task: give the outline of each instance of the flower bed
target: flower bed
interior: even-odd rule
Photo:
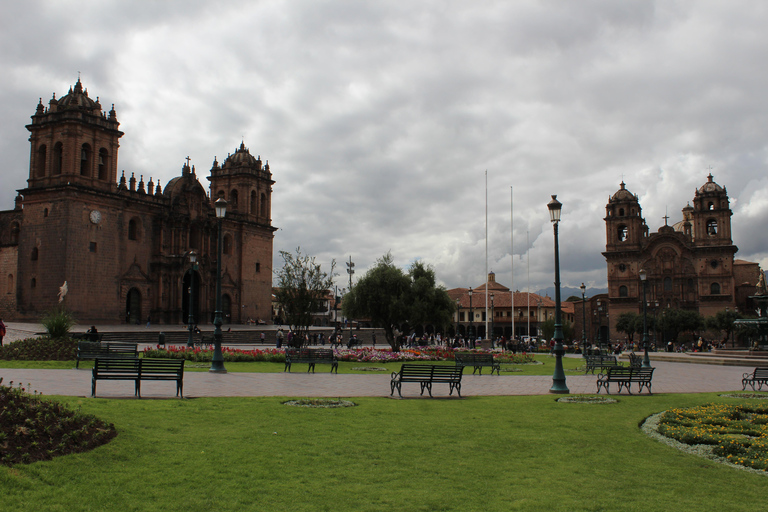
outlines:
[[[9,386],[3,385],[0,377],[0,464],[11,466],[17,463],[30,463],[42,460],[49,460],[57,456],[87,451],[108,442],[117,435],[115,426],[93,416],[70,410],[58,402],[42,399],[38,393],[31,394],[21,385],[14,387],[11,381]]]
[[[697,407],[682,409],[672,409],[661,414],[658,421],[658,433],[688,445],[711,445],[711,453],[731,463],[768,472],[768,408],[767,404],[755,403],[753,404],[707,404]]]
[[[434,347],[421,347],[394,352],[389,349],[378,350],[368,347],[353,349],[338,348],[333,350],[339,361],[374,363],[424,361],[453,361],[455,352],[464,350],[446,348]],[[162,348],[157,346],[153,348],[148,347],[143,350],[144,357],[182,359],[195,362],[210,362],[213,354],[213,349],[191,348],[184,346],[171,346]],[[222,355],[225,362],[285,362],[285,350],[277,348],[246,350],[222,347]],[[470,351],[477,353],[493,353],[496,360],[502,363],[511,364],[525,364],[535,361],[532,354],[514,354],[475,349]]]

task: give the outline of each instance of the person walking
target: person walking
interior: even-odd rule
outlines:
[[[7,329],[2,319],[0,319],[0,346],[3,346],[3,339],[6,334]]]

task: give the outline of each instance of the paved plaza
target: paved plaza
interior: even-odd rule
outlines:
[[[206,372],[186,371],[184,377],[184,394],[185,398],[210,397],[275,396],[286,397],[388,397],[390,393],[390,376],[388,372],[373,374],[330,374],[322,364],[314,375],[305,372],[306,365],[298,365],[292,373],[243,373],[235,372],[220,374]],[[651,355],[652,364],[655,368],[652,389],[654,393],[691,393],[741,390],[742,373],[753,371],[755,366],[727,366],[720,364],[697,364],[689,362],[655,361]],[[91,370],[74,368],[63,370],[29,369],[0,369],[4,384],[19,383],[45,395],[90,396],[91,386]],[[539,376],[493,375],[473,375],[466,369],[462,382],[462,397],[478,396],[547,395],[552,384],[552,375]],[[571,394],[595,394],[597,375],[566,372],[566,382]],[[98,381],[97,398],[133,398],[132,383],[123,381]],[[175,394],[175,385],[170,382],[156,382],[148,381],[141,384],[142,398],[172,398]],[[38,332],[36,325],[11,324],[6,342]],[[402,389],[403,398],[419,398],[418,384],[403,384]],[[433,388],[434,398],[448,398],[448,386],[436,384]]]

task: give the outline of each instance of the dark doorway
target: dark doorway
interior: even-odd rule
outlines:
[[[134,325],[140,323],[142,318],[141,305],[141,294],[136,288],[132,288],[127,294],[126,303],[126,323]]]

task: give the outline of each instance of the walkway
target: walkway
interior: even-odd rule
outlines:
[[[388,397],[390,390],[390,374],[362,375],[337,375],[324,372],[321,367],[317,374],[308,374],[304,372],[280,373],[240,373],[214,374],[207,372],[184,372],[184,396],[188,398],[203,397],[283,396],[290,397]],[[742,373],[752,371],[753,367],[702,365],[658,361],[653,363],[655,367],[652,389],[654,393],[687,393],[729,391],[740,390]],[[91,387],[91,371],[84,369],[58,370],[0,369],[4,384],[14,381],[46,395],[89,396]],[[536,395],[548,394],[552,383],[552,376],[477,375],[465,374],[461,384],[463,397],[479,396]],[[597,375],[571,374],[566,373],[566,384],[572,394],[595,394]],[[132,398],[132,384],[122,381],[98,381],[97,397]],[[176,390],[172,382],[142,382],[142,398],[172,398]],[[414,398],[419,397],[419,386],[414,384],[402,386],[403,397]],[[435,385],[433,392],[434,397],[448,397],[447,385]]]

